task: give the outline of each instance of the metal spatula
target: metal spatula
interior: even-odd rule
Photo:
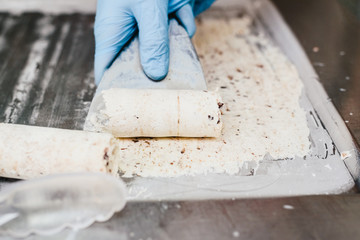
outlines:
[[[169,27],[170,59],[169,71],[167,76],[164,80],[155,82],[149,79],[144,73],[141,67],[138,44],[139,44],[137,36],[131,42],[121,53],[109,69],[105,72],[104,76],[97,89],[89,110],[83,130],[96,131],[96,128],[92,125],[91,117],[96,115],[103,107],[101,92],[111,88],[126,88],[149,89],[181,89],[206,90],[207,88],[200,62],[190,39],[186,31],[175,19],[171,19]]]

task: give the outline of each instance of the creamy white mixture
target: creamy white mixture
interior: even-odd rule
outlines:
[[[222,131],[221,110],[220,110],[223,105],[221,98],[218,93],[200,90],[180,90],[158,89],[134,89],[113,88],[103,91],[95,97],[100,110],[92,112],[89,116],[87,121],[86,130],[92,130],[111,133],[115,137],[170,137],[174,136],[179,137],[219,137]]]
[[[296,155],[302,157],[308,153],[310,144],[308,137],[309,131],[306,122],[305,113],[299,104],[299,99],[302,89],[302,83],[295,68],[277,48],[266,37],[250,32],[251,19],[244,17],[230,20],[216,19],[207,19],[198,23],[197,33],[194,39],[194,43],[202,64],[209,90],[219,91],[225,104],[223,108],[223,132],[221,138],[213,139],[157,138],[153,139],[118,139],[119,148],[117,154],[118,163],[123,177],[129,177],[136,175],[147,177],[169,177],[213,172],[218,173],[237,174],[245,161],[261,161],[268,152],[274,159],[291,158]]]
[[[80,172],[107,172],[111,174],[116,174],[118,169],[116,165],[116,161],[113,161],[115,146],[113,143],[114,139],[111,134],[61,129],[14,124],[10,124],[0,123],[0,176],[11,178],[28,179],[53,174]]]

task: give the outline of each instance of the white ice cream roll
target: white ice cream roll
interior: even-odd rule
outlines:
[[[0,123],[0,176],[12,178],[28,179],[45,175],[60,173],[81,172],[105,172],[117,175],[118,167],[113,160],[114,150],[113,138],[110,134],[102,133],[96,133],[81,131],[30,126]]]
[[[114,88],[101,92],[94,101],[99,101],[98,106],[98,111],[92,116],[90,116],[90,121],[97,131],[109,132],[116,137],[169,137],[173,136],[178,137],[218,137],[221,135],[222,125],[220,109],[222,105],[221,97],[217,93],[213,92],[193,90],[171,90],[149,89],[128,89]]]

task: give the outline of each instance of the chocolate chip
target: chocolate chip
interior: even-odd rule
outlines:
[[[251,169],[249,174],[246,176],[254,176],[255,170],[253,169]]]
[[[108,148],[105,148],[104,151],[103,159],[105,160],[109,160],[108,152]]]

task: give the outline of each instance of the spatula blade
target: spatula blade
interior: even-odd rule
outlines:
[[[186,31],[175,19],[170,19],[169,32],[170,61],[168,74],[164,80],[160,81],[152,81],[145,75],[140,64],[139,45],[138,37],[136,37],[130,42],[128,46],[124,48],[119,56],[105,73],[98,87],[90,107],[84,126],[84,130],[91,131],[95,131],[99,128],[94,128],[91,118],[97,114],[104,106],[102,101],[101,92],[108,89],[113,88],[151,89],[182,89],[203,90],[207,89],[205,78],[195,49]]]

